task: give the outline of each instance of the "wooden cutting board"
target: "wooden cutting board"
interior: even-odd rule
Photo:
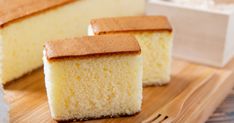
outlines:
[[[143,100],[142,111],[137,115],[130,117],[114,118],[97,120],[87,121],[85,122],[113,122],[111,123],[120,122],[131,122],[140,122],[145,119],[149,117],[152,113],[172,100],[179,94],[188,86],[190,82],[204,79],[211,74],[213,74],[212,78],[207,81],[202,87],[193,94],[185,104],[182,110],[181,114],[176,120],[177,123],[201,123],[206,121],[207,119],[226,96],[230,91],[234,84],[232,72],[227,70],[220,70],[196,64],[181,60],[176,59],[173,61],[172,78],[170,84],[165,86],[159,87],[152,87],[144,88],[143,95]],[[45,123],[51,123],[55,122],[51,118],[48,106],[44,82],[43,69],[39,69],[34,72],[19,79],[5,86],[5,96],[10,105],[10,122],[25,123],[25,122],[32,123],[42,122]]]

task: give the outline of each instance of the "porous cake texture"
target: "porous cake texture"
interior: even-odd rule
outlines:
[[[112,117],[126,115],[132,115],[141,111],[142,97],[142,71],[143,67],[142,58],[140,54],[140,48],[135,37],[127,35],[115,36],[109,35],[111,36],[101,36],[67,39],[67,41],[52,41],[46,43],[43,60],[44,60],[44,67],[46,87],[51,114],[54,119],[59,121],[68,120],[83,120],[107,117]]]
[[[170,32],[166,31],[161,31],[163,32],[139,32],[133,33],[139,42],[140,46],[141,46],[144,59],[143,76],[143,83],[145,86],[152,85],[162,85],[167,83],[170,81],[171,67],[171,61],[172,39],[172,35]]]
[[[0,60],[1,58],[0,67],[0,83],[4,84],[25,74],[41,66],[42,62],[41,58],[42,58],[43,45],[45,41],[71,37],[85,35],[87,31],[87,27],[91,18],[102,17],[115,16],[138,15],[142,15],[144,11],[144,0],[84,0],[59,0],[55,1],[47,0],[4,0],[0,2]],[[128,6],[134,2],[134,6]]]
[[[120,34],[129,34],[134,35],[137,39],[141,47],[143,56],[143,86],[154,85],[160,85],[168,83],[170,81],[171,65],[172,40],[173,36],[172,32],[172,28],[166,17],[162,16],[138,16],[136,17],[125,17],[107,18],[93,19],[90,24],[88,34],[91,35],[97,35]]]
[[[9,121],[8,110],[8,106],[5,101],[4,98],[4,94],[3,89],[1,83],[0,86],[0,123],[8,123]]]

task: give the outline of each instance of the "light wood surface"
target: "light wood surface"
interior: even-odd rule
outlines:
[[[233,77],[230,71],[222,70],[217,70],[212,68],[194,64],[189,62],[175,59],[173,62],[173,67],[171,83],[169,85],[160,87],[149,87],[144,89],[143,96],[143,104],[141,113],[135,116],[129,117],[116,118],[106,119],[87,121],[85,122],[140,122],[148,117],[161,107],[165,105],[173,99],[183,91],[189,84],[189,82],[196,80],[204,75],[204,71],[209,70],[216,70],[214,77],[210,80],[190,97],[183,107],[181,113],[176,122],[180,123],[185,122],[193,123],[205,122],[207,119],[226,96],[230,91],[234,84],[231,80]],[[11,83],[5,87],[5,96],[11,107],[10,112],[10,121],[15,123],[34,122],[32,123],[42,122],[51,123],[55,122],[51,118],[48,106],[44,83],[44,78],[43,71],[44,70],[40,69],[26,76]]]
[[[205,123],[234,123],[234,88],[231,93],[229,95],[216,110],[209,118],[207,122]]]
[[[192,95],[193,94],[200,88],[205,84],[212,78],[213,78],[215,72],[212,70],[204,70],[203,73],[203,75],[199,77],[196,77],[198,78],[193,80],[195,81],[190,81],[188,85],[183,91],[172,100],[168,103],[155,112],[149,117],[145,120],[144,119],[143,123],[158,123],[163,121],[164,122],[172,122],[180,116],[180,114],[184,106],[184,105],[187,101]]]
[[[226,97],[224,101],[220,104],[214,113],[210,116],[208,121],[206,122],[209,123],[234,123],[234,88],[233,88],[231,93],[229,93],[228,97]],[[233,71],[234,69],[234,57],[231,62],[227,65],[226,64],[225,69],[227,69]],[[234,81],[234,78],[231,80]]]

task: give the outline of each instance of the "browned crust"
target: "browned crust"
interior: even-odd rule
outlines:
[[[80,119],[75,118],[66,120],[63,120],[53,119],[60,123],[64,123],[75,122],[80,121],[95,120],[107,118],[114,118],[123,117],[127,117],[136,115],[140,113],[140,111],[137,112],[132,114],[123,114],[111,115],[105,116],[95,117],[97,118],[93,117],[88,117]]]
[[[144,88],[148,87],[152,87],[159,86],[157,87],[164,86],[165,86],[169,84],[171,82],[169,81],[161,84],[159,83],[145,84],[143,82],[143,86]]]
[[[52,41],[46,42],[45,47],[45,54],[47,58],[47,59],[51,60],[69,58],[75,57],[94,56],[100,55],[119,54],[140,53],[141,51],[139,44],[135,37],[131,35],[122,34],[120,35],[112,35],[92,36],[87,36],[80,38],[76,38],[68,39],[57,41]]]
[[[70,60],[75,59],[79,57],[79,59],[83,59],[94,58],[100,58],[104,56],[112,56],[119,55],[123,56],[132,55],[139,55],[142,53],[140,52],[124,52],[124,54],[120,52],[121,53],[113,53],[99,54],[95,54],[83,56],[68,56],[56,58],[50,59],[47,58],[48,62],[52,63],[53,62],[61,61],[66,60]]]
[[[232,0],[214,0],[214,3],[217,4],[234,4],[234,1]]]
[[[94,34],[98,35],[107,33],[120,32],[142,31],[172,31],[172,28],[166,16],[133,16],[131,17],[121,17],[105,18],[95,19],[91,20],[91,26],[93,30]]]
[[[31,15],[32,14],[40,12],[51,8],[55,7],[71,2],[76,1],[74,0],[0,0],[0,26],[2,27],[3,25],[20,18]]]

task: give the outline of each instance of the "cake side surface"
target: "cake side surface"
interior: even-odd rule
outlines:
[[[166,84],[170,81],[171,71],[172,54],[173,40],[173,32],[169,31],[143,31],[139,32],[137,31],[133,31],[131,32],[119,32],[107,33],[104,35],[123,34],[130,34],[135,36],[139,43],[141,48],[142,55],[144,60],[143,65],[143,86],[160,85]],[[92,28],[89,28],[89,35],[92,35]]]
[[[144,86],[153,85],[162,85],[167,83],[170,81],[171,71],[172,53],[172,49],[173,41],[172,43],[173,35],[171,32],[165,31],[161,31],[163,32],[139,32],[133,33],[137,39],[141,47],[144,60],[143,66],[143,82]]]
[[[46,55],[48,59],[52,59],[68,57],[77,57],[82,56],[99,55],[107,54],[122,53],[140,53],[141,50],[139,45],[138,42],[134,36],[125,34],[121,34],[123,35],[113,35],[93,36],[84,36],[86,37],[68,39],[56,41],[50,41],[46,42],[45,47],[46,51]]]
[[[44,68],[46,84],[46,87],[51,114],[53,118],[60,121],[76,119],[81,120],[86,120],[89,118],[93,119],[105,117],[109,117],[121,115],[121,114],[132,115],[140,111],[141,110],[142,96],[142,57],[138,54],[113,54],[111,55],[99,56],[95,56],[83,58],[78,57],[71,59],[55,60],[57,61],[50,62],[45,55],[43,59],[44,63]]]
[[[1,84],[5,83],[3,79],[3,56],[4,58],[3,53],[3,42],[2,35],[2,31],[0,28],[0,61],[1,59],[0,64],[0,84]]]
[[[108,18],[92,19],[90,23],[91,27],[92,25],[93,33],[96,34],[101,34],[118,32],[122,32],[141,31],[164,31],[162,30],[172,31],[172,28],[166,16],[134,16],[132,17],[116,17]]]
[[[87,29],[90,19],[94,18],[116,16],[124,16],[143,15],[144,11],[144,0],[121,0],[117,1],[105,0],[75,0],[77,1],[66,4],[34,14],[30,16],[25,17],[13,22],[5,24],[4,26],[0,28],[1,46],[1,56],[2,58],[0,63],[2,67],[1,72],[1,82],[5,83],[15,79],[41,66],[42,66],[42,56],[43,46],[46,41],[81,36],[86,34]],[[134,1],[134,5],[130,9],[128,4],[132,4]]]

